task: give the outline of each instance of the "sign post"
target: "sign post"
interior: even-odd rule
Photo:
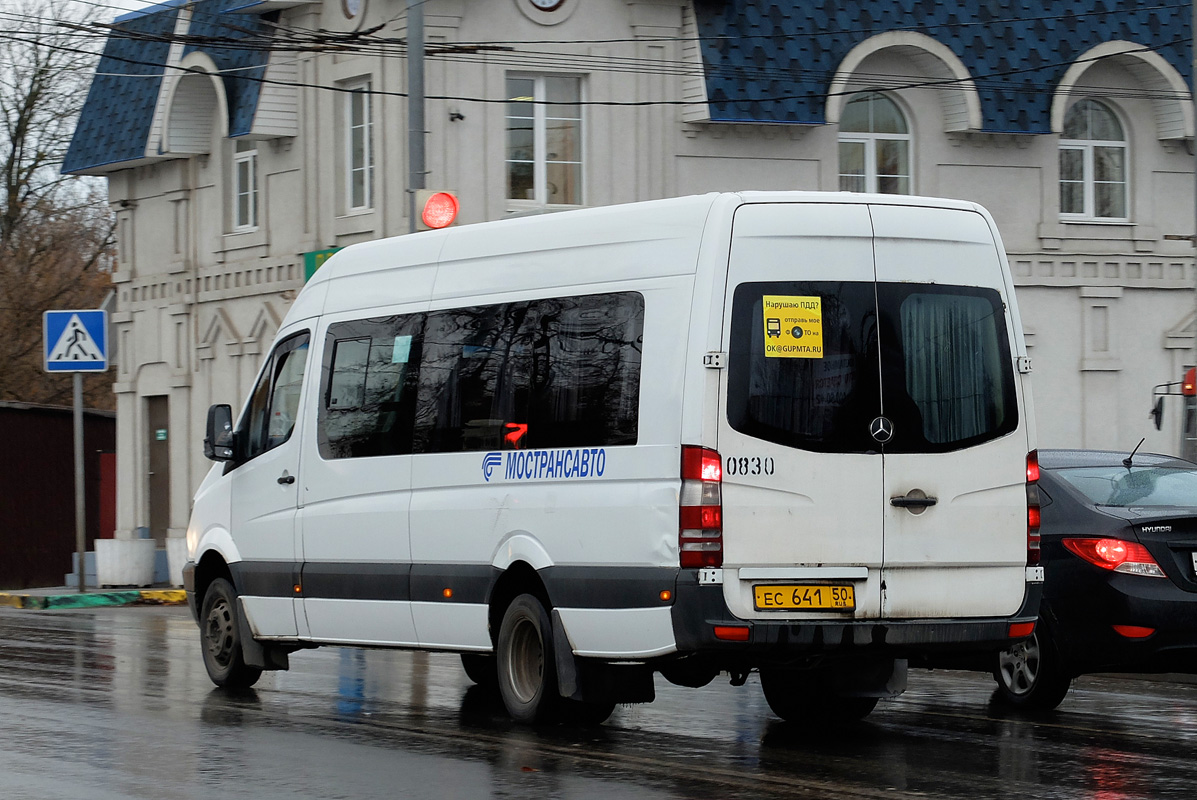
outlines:
[[[44,369],[48,372],[73,372],[73,406],[75,513],[78,589],[82,593],[86,590],[85,565],[86,544],[85,511],[84,459],[82,372],[106,372],[108,360],[107,312],[102,310],[59,310],[43,312],[44,347]]]

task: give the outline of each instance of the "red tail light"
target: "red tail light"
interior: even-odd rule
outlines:
[[[722,566],[723,556],[722,548],[721,457],[716,451],[695,446],[682,446],[682,480],[679,516],[679,540],[680,564],[682,568],[713,568]]]
[[[1036,622],[1022,622],[1020,623],[1011,623],[1008,627],[1008,638],[1022,638],[1029,637],[1034,630]]]
[[[1156,629],[1142,626],[1122,625],[1112,625],[1113,630],[1124,637],[1134,639],[1140,639],[1149,637],[1155,633]]]
[[[1038,487],[1038,482],[1040,475],[1040,470],[1036,449],[1027,453],[1026,466],[1027,521],[1027,566],[1039,565],[1041,558],[1040,515],[1040,503]]]
[[[1110,538],[1065,538],[1062,542],[1066,549],[1090,563],[1102,568],[1117,572],[1154,577],[1167,577],[1146,548],[1139,543]]]

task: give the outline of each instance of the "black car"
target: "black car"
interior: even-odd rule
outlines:
[[[1055,708],[1064,698],[1074,677],[1092,672],[1197,672],[1197,464],[1168,456],[1079,450],[1042,450],[1038,452],[1041,554],[1045,577],[1040,619],[1031,637],[998,654],[994,671],[1000,698],[1016,705],[1043,710]]]

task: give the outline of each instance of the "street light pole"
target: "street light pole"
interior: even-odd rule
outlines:
[[[424,33],[424,0],[407,0],[407,49],[408,121],[409,125],[408,138],[409,175],[408,190],[409,232],[417,232],[416,191],[425,187],[425,85],[424,64],[425,60]]]

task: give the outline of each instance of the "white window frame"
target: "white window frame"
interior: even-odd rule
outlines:
[[[587,181],[586,176],[587,153],[586,118],[584,111],[586,98],[586,76],[575,74],[510,72],[504,79],[533,80],[533,199],[505,198],[509,212],[535,208],[577,208],[585,205]],[[579,189],[576,203],[548,203],[547,151],[546,82],[548,78],[570,78],[578,81],[578,147],[579,157],[577,162],[554,162],[559,163],[577,163],[579,168]],[[504,122],[504,187],[508,186],[510,164],[508,138],[511,117],[509,109],[505,109]]]
[[[864,145],[865,155],[865,193],[879,193],[879,177],[877,169],[877,157],[878,141],[900,141],[905,143],[907,151],[908,174],[904,176],[884,176],[888,177],[905,177],[908,182],[908,190],[904,195],[915,195],[915,168],[914,135],[912,131],[911,117],[897,100],[883,92],[872,90],[854,94],[845,101],[844,108],[858,94],[878,94],[894,105],[907,127],[907,133],[897,134],[852,131],[839,133],[837,140],[837,188],[844,177],[859,177],[855,175],[849,176],[842,172],[840,160],[839,144],[858,143]]]
[[[1059,151],[1082,151],[1082,175],[1083,211],[1079,213],[1065,212],[1062,207],[1063,202],[1062,191],[1060,199],[1060,220],[1106,223],[1125,223],[1130,221],[1131,184],[1130,179],[1130,148],[1126,138],[1127,125],[1121,115],[1109,104],[1096,100],[1091,100],[1112,115],[1122,130],[1124,138],[1120,140],[1065,139],[1061,133]],[[1097,148],[1120,149],[1122,153],[1123,180],[1120,182],[1123,190],[1123,204],[1127,215],[1117,217],[1096,215],[1096,186],[1095,153]],[[1057,186],[1065,182],[1060,171],[1060,160],[1057,156]],[[1077,104],[1073,104],[1066,114],[1066,119]],[[1116,182],[1104,181],[1110,185]]]
[[[237,233],[255,231],[259,226],[259,198],[260,200],[258,150],[255,142],[245,141],[234,141],[232,188],[232,211],[233,231]],[[241,217],[241,201],[242,197],[248,197],[247,209],[248,213],[246,220]],[[242,183],[242,164],[248,164],[248,186]],[[243,145],[249,145],[249,149],[241,150]]]
[[[368,79],[344,84],[344,149],[343,153],[344,165],[343,175],[345,192],[344,199],[347,214],[369,211],[374,208],[374,193],[375,161],[373,143],[373,123],[372,82]],[[363,163],[354,163],[354,136],[360,129],[363,139]],[[362,202],[355,205],[354,180],[360,174],[363,181]],[[354,124],[354,103],[361,100],[362,119],[360,124]]]

